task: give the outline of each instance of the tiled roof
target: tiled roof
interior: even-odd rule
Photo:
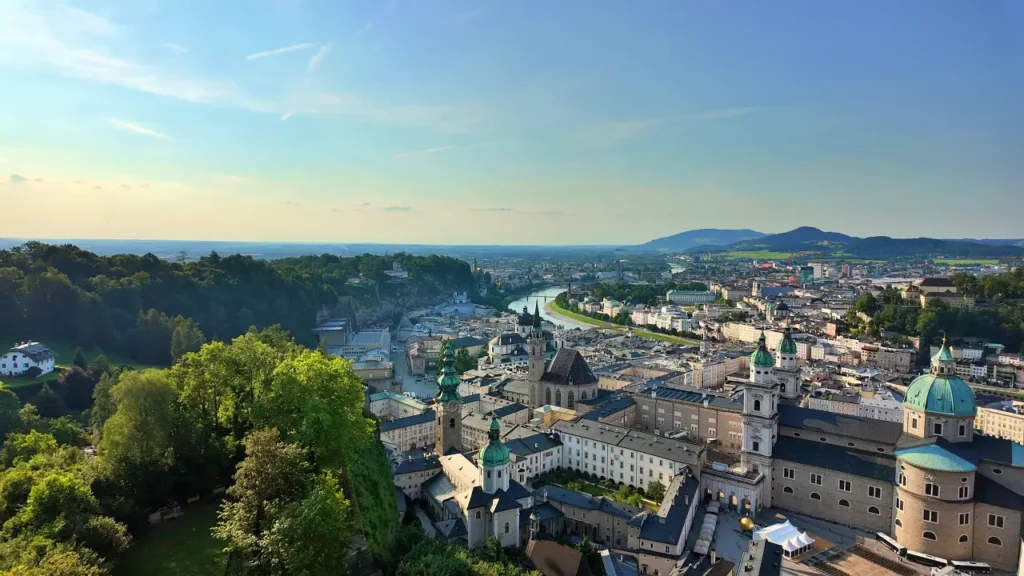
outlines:
[[[900,460],[916,467],[934,471],[949,472],[973,472],[977,470],[976,465],[970,462],[937,444],[927,444],[923,445],[898,449],[894,453]]]
[[[567,489],[556,485],[546,485],[537,492],[538,497],[543,500],[559,502],[583,509],[598,510],[627,519],[633,518],[641,509],[616,503],[603,497],[597,498],[585,493]]]
[[[1024,511],[1024,495],[1016,492],[984,474],[980,473],[975,475],[975,501],[1013,510]]]
[[[441,466],[436,456],[420,457],[402,460],[397,467],[394,474],[404,474],[436,469],[440,469]]]
[[[948,441],[940,437],[918,438],[908,435],[903,436],[899,441],[898,448],[904,449],[932,444],[936,444],[959,457],[975,465],[982,460],[998,463],[1024,467],[1024,447],[1008,439],[998,438],[975,433],[971,442],[956,443]]]
[[[381,424],[382,431],[388,431],[430,422],[434,420],[435,414],[434,410],[429,410],[424,413],[388,421]]]
[[[502,407],[493,410],[493,416],[499,418],[507,416],[523,410],[527,410],[527,407],[518,403],[514,403],[509,405]]]
[[[560,348],[549,365],[543,377],[544,381],[562,384],[573,384],[577,385],[598,383],[598,379],[578,350],[567,348]]]
[[[492,502],[489,507],[491,513],[495,513],[520,508],[519,502],[507,492],[499,489],[493,496]]]
[[[452,519],[434,522],[434,526],[445,539],[451,539],[468,536],[468,532],[464,522],[461,518],[456,518]]]
[[[895,479],[895,457],[871,453],[831,444],[783,436],[779,436],[775,445],[773,454],[776,459],[832,470],[845,472],[853,475],[891,482]]]
[[[684,476],[680,475],[673,478],[662,504],[657,514],[649,515],[643,519],[639,538],[666,544],[675,545],[682,539],[685,522],[691,507],[696,505],[696,496],[699,486],[699,481],[693,476]]]
[[[875,442],[883,444],[895,445],[899,440],[902,434],[902,425],[894,422],[887,422],[874,419],[844,415],[791,405],[779,404],[779,424],[783,426],[809,430]]]
[[[547,502],[545,502],[537,505],[535,509],[531,514],[535,514],[540,522],[554,519],[564,516],[560,510]]]
[[[544,434],[538,433],[521,438],[511,439],[506,438],[504,441],[510,452],[523,457],[535,454],[552,449],[560,445],[560,442]]]
[[[635,402],[632,396],[626,396],[606,403],[582,416],[583,419],[595,421],[625,410],[631,406],[635,406]]]

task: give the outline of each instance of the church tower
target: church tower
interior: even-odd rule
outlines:
[[[778,386],[774,373],[774,360],[767,348],[765,335],[762,331],[757,349],[750,357],[750,375],[747,382],[743,384],[744,397],[743,402],[743,448],[741,456],[742,466],[748,471],[755,471],[764,474],[760,502],[765,506],[771,506],[772,470],[771,466],[773,446],[777,437],[778,423],[778,412],[777,408],[779,393]]]
[[[485,493],[493,494],[498,490],[508,491],[510,478],[509,464],[510,460],[510,451],[500,440],[500,422],[494,417],[491,422],[488,434],[488,444],[479,450],[480,480],[480,485]]]
[[[439,390],[438,395],[435,400],[435,411],[437,416],[435,452],[439,455],[443,455],[452,449],[461,452],[462,448],[462,432],[461,401],[458,391],[458,387],[461,382],[454,369],[454,352],[452,343],[449,339],[445,344],[442,353],[442,368],[437,381]]]
[[[530,383],[530,408],[535,408],[544,405],[543,396],[543,385],[541,381],[545,371],[545,358],[546,344],[541,325],[541,319],[539,311],[539,304],[535,304],[535,310],[532,320],[532,326],[528,343],[528,379]]]
[[[798,365],[796,344],[792,337],[791,327],[787,324],[784,330],[784,336],[779,347],[775,367],[775,375],[780,387],[780,393],[783,398],[792,400],[799,399],[801,395],[800,388],[800,370]]]

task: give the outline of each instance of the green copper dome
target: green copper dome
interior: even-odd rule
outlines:
[[[945,414],[955,416],[975,416],[977,409],[976,402],[972,389],[961,379],[953,375],[947,375],[926,374],[915,378],[908,389],[904,403],[905,407],[927,412]]]
[[[774,360],[766,345],[766,338],[763,332],[762,332],[759,339],[757,350],[750,356],[750,367],[770,368],[774,366]]]
[[[955,361],[947,347],[944,337],[940,351],[932,358],[931,373],[919,376],[913,380],[907,391],[904,406],[912,409],[955,416],[975,416],[977,411],[976,401],[971,387],[954,373]]]
[[[489,439],[489,443],[479,451],[479,457],[480,465],[484,467],[499,467],[509,464],[509,449],[500,441],[500,424],[497,419],[493,419],[491,423],[488,435]]]
[[[442,368],[438,377],[437,381],[439,392],[436,399],[438,403],[446,403],[452,401],[459,401],[458,387],[461,382],[454,368],[454,352],[451,340],[447,340],[442,351]]]
[[[780,345],[779,350],[780,354],[794,355],[797,353],[796,344],[792,338],[790,325],[786,325],[784,332],[784,337]]]

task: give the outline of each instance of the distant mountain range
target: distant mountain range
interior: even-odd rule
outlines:
[[[656,239],[635,247],[636,250],[647,251],[659,251],[684,252],[695,247],[718,246],[726,246],[747,240],[760,238],[767,235],[763,233],[747,229],[738,230],[718,229],[699,229],[684,232],[670,236]]]
[[[1024,256],[1024,239],[963,239],[895,238],[884,236],[861,238],[805,226],[783,233],[767,235],[750,230],[695,230],[651,241],[633,248],[640,251],[663,251],[679,253],[697,253],[737,251],[807,252],[822,252],[826,255],[840,254],[851,257],[868,258],[888,258],[900,256],[942,256],[950,258],[991,258]],[[729,238],[738,238],[730,243]]]

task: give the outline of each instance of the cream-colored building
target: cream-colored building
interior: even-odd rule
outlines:
[[[1018,444],[1024,444],[1024,402],[1007,400],[979,407],[975,423],[975,427],[985,435],[1007,439]]]

